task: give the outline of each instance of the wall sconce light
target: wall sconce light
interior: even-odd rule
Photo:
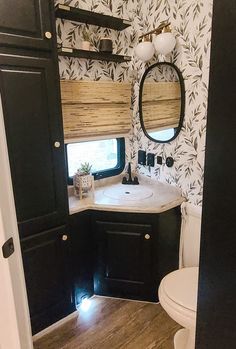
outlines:
[[[153,56],[155,52],[155,50],[153,44],[151,40],[151,36],[149,35],[142,37],[139,43],[136,47],[135,49],[135,53],[139,59],[140,59],[144,62],[149,61]]]
[[[165,55],[171,52],[174,48],[176,44],[176,40],[174,36],[171,31],[170,23],[164,21],[159,27],[149,32],[144,34],[139,37],[139,43],[135,49],[135,53],[139,59],[145,62],[151,59],[156,51],[159,54]],[[152,41],[152,34],[156,35]]]

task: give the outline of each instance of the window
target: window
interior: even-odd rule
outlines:
[[[165,141],[172,138],[173,136],[174,138],[175,130],[174,128],[170,128],[172,129],[168,129],[154,132],[149,132],[149,134],[151,137],[160,141]]]
[[[82,163],[89,162],[92,166],[92,172],[95,178],[95,179],[99,179],[112,176],[117,175],[123,171],[125,163],[125,145],[124,138],[120,138],[116,139],[100,140],[94,141],[90,141],[75,143],[66,144],[67,163],[69,183],[72,184],[72,178],[75,173]]]

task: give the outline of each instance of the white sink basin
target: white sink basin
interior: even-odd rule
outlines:
[[[153,196],[153,191],[149,188],[143,185],[123,185],[121,184],[117,186],[113,186],[104,190],[103,194],[107,197],[113,199],[127,201],[138,201],[149,198]]]

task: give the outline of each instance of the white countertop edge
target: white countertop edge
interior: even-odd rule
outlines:
[[[180,197],[180,198],[160,207],[152,207],[154,208],[147,207],[147,208],[129,205],[130,206],[116,205],[118,206],[112,205],[107,205],[91,203],[83,203],[83,207],[78,207],[70,208],[69,213],[71,215],[88,210],[108,211],[111,212],[119,212],[140,213],[161,213],[167,211],[171,209],[179,206],[184,202],[187,200],[183,197]]]

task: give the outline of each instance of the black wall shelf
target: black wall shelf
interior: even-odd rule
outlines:
[[[60,56],[64,56],[82,58],[89,59],[106,61],[119,62],[119,63],[132,61],[130,56],[119,55],[115,54],[104,53],[93,51],[91,51],[76,49],[62,47],[58,49],[58,55]]]
[[[57,18],[65,19],[78,22],[94,25],[108,28],[120,31],[125,29],[131,25],[131,21],[123,19],[98,13],[77,8],[64,5],[58,4],[55,9],[55,14]]]

